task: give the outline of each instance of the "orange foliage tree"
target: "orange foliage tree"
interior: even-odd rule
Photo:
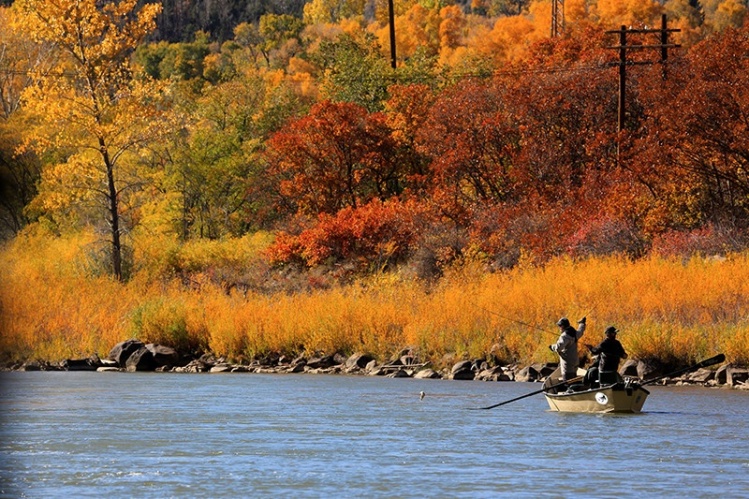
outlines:
[[[749,50],[749,24],[740,29],[728,29],[719,35],[696,46],[685,57],[670,64],[664,80],[659,67],[647,80],[643,79],[640,95],[648,111],[642,132],[633,145],[629,160],[640,178],[648,183],[650,229],[655,232],[670,229],[692,229],[709,222],[733,228],[745,227],[749,220],[749,126],[747,118],[749,112],[749,60],[745,55]]]
[[[430,156],[430,196],[444,215],[461,225],[466,223],[471,207],[478,203],[494,203],[512,199],[516,190],[516,179],[513,169],[513,157],[517,152],[519,144],[517,131],[505,111],[502,96],[496,89],[480,83],[471,82],[453,88],[442,93],[430,111],[429,117],[417,135],[417,147],[424,154]]]
[[[277,181],[281,201],[287,212],[314,215],[321,213],[334,213],[345,207],[356,207],[374,198],[386,199],[402,190],[402,173],[392,157],[396,148],[384,115],[380,113],[368,113],[365,108],[351,103],[335,103],[326,101],[313,106],[308,115],[291,123],[272,136],[268,141],[266,155],[270,173]]]

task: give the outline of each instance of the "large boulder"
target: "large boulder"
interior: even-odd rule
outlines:
[[[150,343],[144,346],[151,352],[154,361],[158,367],[170,367],[178,365],[180,360],[180,356],[174,348],[157,344]]]
[[[370,362],[375,359],[371,355],[363,353],[355,353],[348,358],[345,362],[345,368],[348,370],[365,369]]]
[[[426,368],[416,372],[413,377],[417,379],[437,379],[442,378],[440,374],[432,369]]]
[[[735,367],[731,367],[727,370],[727,374],[726,383],[730,386],[737,386],[746,384],[749,379],[749,370]]]
[[[627,359],[623,364],[619,371],[619,375],[626,377],[638,377],[638,371],[637,367],[639,362],[635,359]]]
[[[133,353],[127,359],[125,367],[128,372],[143,371],[153,371],[159,366],[154,359],[153,355],[149,349],[144,346]]]
[[[558,363],[538,363],[531,366],[538,374],[540,378],[545,378],[551,375],[558,367]]]
[[[475,379],[482,381],[512,381],[512,377],[500,366],[495,366],[495,367],[484,369],[478,372]]]
[[[528,366],[523,368],[515,374],[515,381],[522,382],[534,382],[540,380],[540,373],[532,366]]]
[[[94,356],[84,359],[67,359],[61,362],[61,367],[68,371],[95,371],[99,368],[104,366],[99,357],[94,355]]]
[[[697,383],[705,383],[715,378],[715,372],[709,369],[701,368],[694,372],[687,374],[686,377],[690,382]]]
[[[306,363],[307,367],[311,369],[324,369],[332,367],[338,363],[333,355],[324,355],[326,356],[316,357],[310,358]]]
[[[474,365],[472,361],[466,360],[457,363],[452,367],[450,375],[450,379],[457,380],[473,380],[475,377]]]
[[[119,367],[126,367],[128,359],[133,353],[145,347],[144,343],[135,339],[130,339],[119,343],[112,348],[108,354],[108,358],[116,362]]]
[[[645,380],[654,378],[666,374],[666,368],[660,360],[656,359],[642,359],[638,361],[637,368],[637,374],[640,379]]]

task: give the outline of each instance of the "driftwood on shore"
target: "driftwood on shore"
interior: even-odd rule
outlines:
[[[56,364],[38,361],[6,366],[6,370],[33,371],[76,371],[125,372],[148,371],[182,373],[274,373],[343,374],[434,379],[535,382],[544,380],[558,365],[554,363],[535,364],[527,366],[507,366],[491,365],[484,359],[465,360],[454,363],[450,369],[433,370],[428,362],[420,361],[411,348],[395,359],[382,364],[368,354],[356,353],[348,357],[338,354],[291,358],[281,355],[269,355],[246,364],[232,363],[211,354],[204,354],[196,358],[180,356],[177,351],[168,346],[145,343],[132,339],[114,345],[106,359],[100,359],[96,354],[84,359],[68,359]],[[722,386],[749,390],[749,370],[727,363],[715,369],[701,369],[675,378],[660,380],[662,385],[683,385]],[[643,380],[652,379],[662,374],[665,367],[653,361],[627,360],[619,371],[623,377]]]

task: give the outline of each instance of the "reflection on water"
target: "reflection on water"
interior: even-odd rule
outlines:
[[[305,375],[101,373],[34,373],[1,373],[0,497],[108,496],[113,497],[191,497],[208,496],[253,497],[282,494],[307,496],[398,497],[621,497],[625,496],[690,497],[749,497],[749,424],[749,393],[701,388],[653,388],[642,415],[559,414],[550,412],[542,394],[486,411],[465,410],[507,400],[539,389],[539,384],[478,382]]]

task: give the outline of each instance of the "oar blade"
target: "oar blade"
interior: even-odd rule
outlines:
[[[701,368],[711,366],[725,361],[725,354],[721,353],[709,359],[704,360],[698,364],[698,368]]]
[[[670,378],[675,376],[720,363],[725,361],[725,355],[721,353],[715,356],[688,367],[648,380],[647,380],[640,384],[642,386],[649,385],[666,378]]]

